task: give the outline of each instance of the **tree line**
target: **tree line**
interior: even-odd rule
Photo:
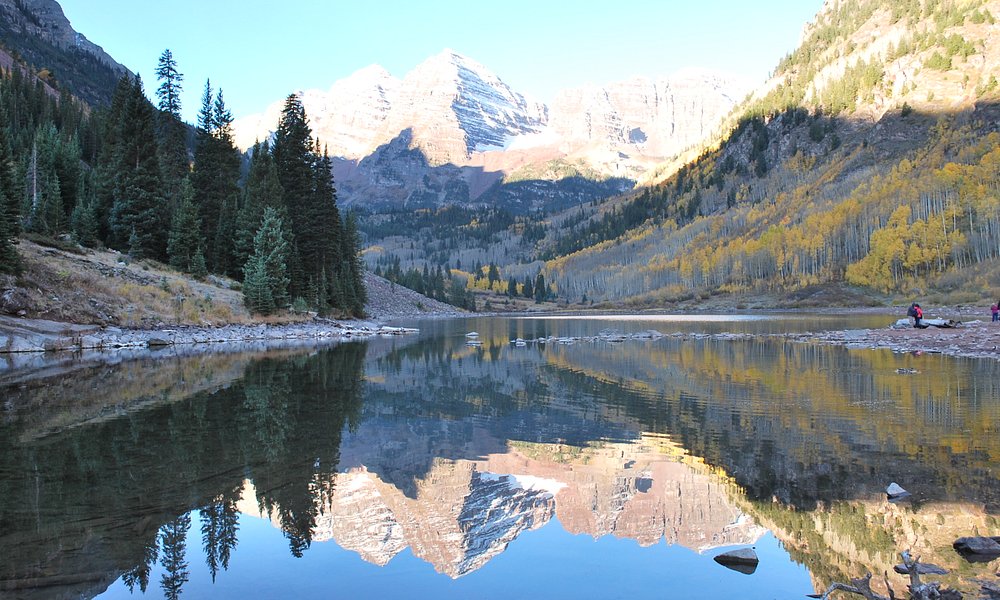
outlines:
[[[697,181],[693,189],[676,194],[675,208],[699,196],[705,213],[686,223],[653,217],[615,239],[546,263],[546,271],[564,296],[571,299],[587,294],[597,299],[636,297],[651,302],[709,292],[723,293],[790,289],[832,282],[845,282],[889,293],[909,292],[929,284],[955,289],[986,289],[976,278],[1000,257],[1000,207],[996,199],[1000,184],[1000,133],[984,133],[984,122],[976,113],[966,117],[942,117],[929,129],[929,139],[917,152],[872,166],[871,152],[863,142],[842,147],[823,156],[803,153],[808,135],[802,123],[796,138],[802,146],[791,156],[775,162],[765,178],[747,181],[727,172],[720,189],[711,182],[722,170],[724,151],[691,165],[684,177]],[[771,126],[780,127],[787,114],[774,117]],[[666,187],[679,182],[680,173]]]
[[[195,128],[182,122],[180,96],[184,79],[169,49],[158,58],[156,106],[146,97],[140,77],[121,77],[109,105],[92,109],[64,93],[57,98],[43,82],[15,66],[0,79],[0,239],[0,273],[18,273],[21,267],[15,244],[18,236],[67,237],[84,246],[112,248],[134,259],[154,259],[199,277],[212,273],[243,280],[246,304],[252,311],[265,314],[289,306],[326,313],[362,316],[366,299],[358,229],[353,215],[340,215],[329,155],[313,136],[303,106],[295,94],[287,96],[273,143],[263,142],[244,155],[234,145],[231,115],[221,90],[206,82]]]

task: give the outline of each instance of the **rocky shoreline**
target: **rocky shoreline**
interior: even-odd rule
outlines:
[[[780,333],[672,333],[665,336],[676,339],[754,340],[759,339],[783,339],[795,342],[843,346],[854,349],[887,350],[895,353],[936,354],[965,358],[982,358],[1000,360],[1000,325],[977,320],[969,322],[963,322],[952,328],[940,329],[934,328],[922,329],[889,327],[874,329],[860,329]]]
[[[217,327],[201,327],[185,326],[147,330],[81,325],[51,321],[22,319],[0,316],[0,354],[34,353],[68,351],[156,348],[172,346],[292,340],[321,340],[325,339],[346,340],[378,336],[408,334],[417,330],[395,327],[390,327],[368,321],[337,321],[321,319],[281,325],[259,324],[242,325],[236,324]]]

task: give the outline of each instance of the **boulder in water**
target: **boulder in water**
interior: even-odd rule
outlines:
[[[996,537],[972,536],[959,538],[953,543],[953,548],[969,562],[988,562],[1000,557],[1000,538]]]
[[[720,554],[714,557],[715,561],[724,566],[733,570],[746,574],[752,574],[758,566],[759,560],[753,548],[742,548]]]
[[[896,483],[894,482],[887,487],[886,492],[888,500],[893,501],[901,500],[912,495]]]

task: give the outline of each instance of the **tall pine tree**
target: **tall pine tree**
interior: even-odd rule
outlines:
[[[275,135],[273,155],[279,181],[283,191],[283,197],[294,238],[294,255],[289,266],[292,274],[291,291],[293,297],[307,296],[312,278],[305,273],[315,273],[313,266],[305,264],[312,256],[311,228],[304,210],[313,195],[314,180],[311,130],[307,122],[304,109],[297,95],[291,94],[286,99]]]
[[[180,95],[184,78],[177,68],[177,64],[170,50],[166,48],[161,55],[155,73],[160,84],[156,93],[158,101],[157,136],[161,175],[166,195],[171,201],[172,206],[176,206],[181,182],[190,169],[186,143],[186,128],[181,119],[181,107]]]
[[[365,293],[362,279],[355,276],[356,241],[345,242],[344,224],[340,218],[330,160],[325,152],[320,156],[318,142],[313,140],[304,109],[297,94],[287,96],[277,130],[272,154],[285,205],[291,224],[293,254],[290,266],[292,296],[302,298],[322,312],[331,310],[359,314],[363,311]]]
[[[239,197],[238,182],[240,174],[240,157],[233,140],[231,127],[232,117],[225,105],[221,89],[214,98],[210,82],[206,81],[199,121],[199,127],[192,181],[201,224],[201,233],[205,243],[205,258],[210,271],[220,273],[235,274],[237,267],[233,262],[233,238]]]
[[[16,274],[20,272],[21,266],[20,258],[15,247],[16,236],[12,233],[11,220],[8,214],[8,204],[2,190],[0,190],[0,273],[11,274]]]
[[[342,252],[344,268],[345,287],[351,290],[351,295],[348,303],[345,307],[353,316],[360,317],[365,314],[364,308],[368,300],[366,287],[364,281],[364,263],[360,253],[360,238],[356,220],[356,216],[353,212],[349,212],[345,220]],[[435,276],[435,288],[443,296],[444,291],[443,276],[439,270]]]
[[[143,93],[141,80],[136,76],[123,105],[119,125],[120,138],[112,161],[117,171],[113,186],[113,203],[110,216],[111,244],[119,248],[128,248],[130,254],[162,260],[166,257],[167,212],[160,191],[159,165],[155,135],[154,109]]]

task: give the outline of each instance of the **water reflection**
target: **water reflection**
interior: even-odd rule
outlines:
[[[341,431],[357,417],[365,351],[364,344],[345,344],[314,354],[278,358],[238,359],[244,376],[210,392],[200,392],[115,419],[87,423],[38,439],[29,439],[21,425],[34,426],[32,419],[4,425],[0,443],[0,556],[0,586],[18,597],[94,596],[121,574],[129,587],[144,591],[150,585],[149,574],[157,561],[167,570],[160,584],[167,597],[177,596],[187,576],[185,553],[189,525],[184,514],[201,508],[201,531],[212,573],[225,568],[236,542],[235,507],[247,478],[255,483],[261,506],[274,512],[295,555],[309,546],[318,508],[337,469]],[[95,391],[108,399],[133,396],[126,385]],[[188,368],[187,362],[166,367]]]
[[[527,577],[532,564],[506,572],[554,527],[571,537],[547,543],[551,581],[576,580],[580,597],[600,589],[577,538],[631,541],[614,552],[624,561],[640,565],[663,546],[705,553],[705,558],[678,571],[662,564],[663,576],[695,587],[708,578],[724,594],[765,598],[806,593],[869,571],[889,569],[903,547],[954,570],[955,583],[992,567],[967,567],[948,547],[955,536],[998,533],[995,513],[1000,491],[993,465],[1000,452],[1000,380],[997,363],[824,347],[773,340],[679,339],[515,347],[510,333],[529,327],[555,335],[582,335],[600,324],[495,320],[476,323],[483,346],[466,346],[467,322],[430,323],[419,339],[338,345],[332,348],[95,367],[62,379],[23,381],[3,391],[7,400],[0,443],[0,591],[18,598],[96,596],[109,587],[175,598],[204,577],[221,583],[206,594],[234,597],[221,576],[241,559],[247,519],[262,518],[279,530],[285,546],[268,554],[306,558],[327,541],[380,568],[378,580],[393,583],[394,594],[423,591],[443,596],[490,596],[489,577]],[[750,578],[727,580],[710,558],[715,548],[767,543],[776,537],[775,555]],[[915,493],[913,504],[888,505],[882,491],[894,480]],[[450,588],[402,566],[411,556],[454,582]],[[340,558],[340,580],[371,581],[360,566]],[[60,392],[57,411],[35,410],[53,403],[44,397]],[[806,564],[813,582],[802,581],[795,564]]]

